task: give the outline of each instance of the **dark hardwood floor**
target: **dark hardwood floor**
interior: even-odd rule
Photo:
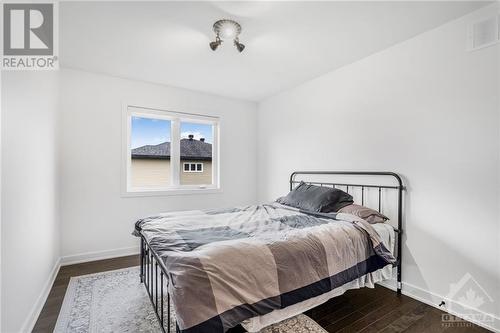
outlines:
[[[329,332],[340,332],[344,333],[357,332],[369,333],[374,332],[380,332],[387,333],[391,332],[424,333],[444,332],[448,333],[457,332],[489,332],[484,329],[472,324],[467,327],[446,327],[442,325],[441,316],[444,312],[403,295],[399,297],[394,292],[378,285],[374,290],[366,288],[349,291],[342,295],[333,299],[318,307],[306,312],[308,316],[315,320]],[[62,267],[57,276],[48,298],[36,323],[33,332],[52,332],[54,328],[64,297],[70,277],[135,266],[139,266],[139,256],[128,256],[124,257],[97,261],[67,266]],[[236,333],[241,330],[230,330]]]
[[[138,254],[133,256],[130,256],[97,261],[90,262],[66,266],[61,267],[44,306],[32,332],[53,332],[69,281],[71,277],[76,276],[124,268],[134,266],[139,266],[140,262]]]

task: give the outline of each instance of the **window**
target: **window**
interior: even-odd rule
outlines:
[[[124,141],[124,168],[126,193],[156,193],[181,191],[217,189],[219,180],[218,169],[218,137],[219,119],[214,117],[150,109],[128,106],[124,112],[124,123],[126,135]]]
[[[183,163],[183,168],[184,172],[203,172],[203,163]]]

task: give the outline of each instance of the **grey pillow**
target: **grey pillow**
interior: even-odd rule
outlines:
[[[308,211],[328,213],[332,212],[336,212],[340,209],[353,203],[353,199],[352,196],[345,192],[335,188],[317,186],[308,184],[301,182],[298,186],[291,191],[287,196],[279,198],[275,201],[279,203],[304,210]]]
[[[372,224],[377,223],[382,223],[388,220],[389,218],[377,211],[367,207],[355,204],[351,204],[340,209],[338,213],[345,213],[354,215],[359,217]]]

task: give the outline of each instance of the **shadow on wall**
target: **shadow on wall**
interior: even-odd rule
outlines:
[[[439,238],[420,227],[419,221],[413,218],[411,195],[412,191],[411,182],[405,177],[400,174],[406,189],[403,195],[403,235],[402,239],[403,273],[403,282],[410,285],[421,289],[425,292],[433,292],[442,297],[450,297],[453,301],[458,302],[487,313],[500,316],[500,293],[497,289],[499,281],[494,265],[486,267],[477,263],[467,252],[471,245],[464,244],[460,247],[454,246],[445,238]],[[409,244],[413,240],[425,240],[425,244],[439,244],[444,253],[454,253],[453,258],[440,256],[440,253],[426,253],[423,257],[422,252],[412,253],[412,249],[422,249],[422,247]],[[424,277],[429,274],[424,270],[430,267],[438,267],[442,272],[440,281],[433,281],[431,287]],[[467,279],[472,279],[475,285],[464,287],[466,290],[460,290],[461,293],[457,293],[452,288]],[[438,246],[429,246],[430,249]],[[429,265],[429,261],[435,262]],[[492,252],[492,256],[497,255]]]
[[[497,305],[499,302],[498,281],[498,277],[494,267],[486,267],[479,265],[468,256],[466,252],[467,246],[459,248],[451,246],[445,239],[440,239],[420,228],[415,221],[408,221],[404,220],[406,226],[411,223],[410,239],[425,239],[426,244],[438,243],[447,250],[447,253],[455,253],[456,255],[452,258],[445,258],[433,253],[426,253],[423,258],[421,252],[417,258],[411,252],[411,245],[407,244],[408,238],[408,231],[403,238],[403,281],[406,283],[429,292],[433,292],[440,296],[451,298],[451,300],[469,306],[474,309],[498,316],[500,316],[499,310]],[[426,273],[422,271],[422,267],[430,267],[435,267],[442,272],[441,277],[441,281],[436,282],[430,287],[425,278]],[[462,290],[458,294],[454,289],[454,285],[459,285],[463,279],[473,278],[475,285]],[[427,261],[435,261],[430,266]]]

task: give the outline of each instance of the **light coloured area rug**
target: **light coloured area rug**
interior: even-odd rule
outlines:
[[[71,278],[55,328],[54,333],[113,332],[161,332],[159,324],[144,286],[139,281],[139,267],[133,267],[124,269],[80,276]],[[260,333],[327,333],[316,322],[304,315],[300,315],[263,329]],[[170,332],[175,332],[175,319],[173,319]],[[172,318],[176,318],[173,312]]]

